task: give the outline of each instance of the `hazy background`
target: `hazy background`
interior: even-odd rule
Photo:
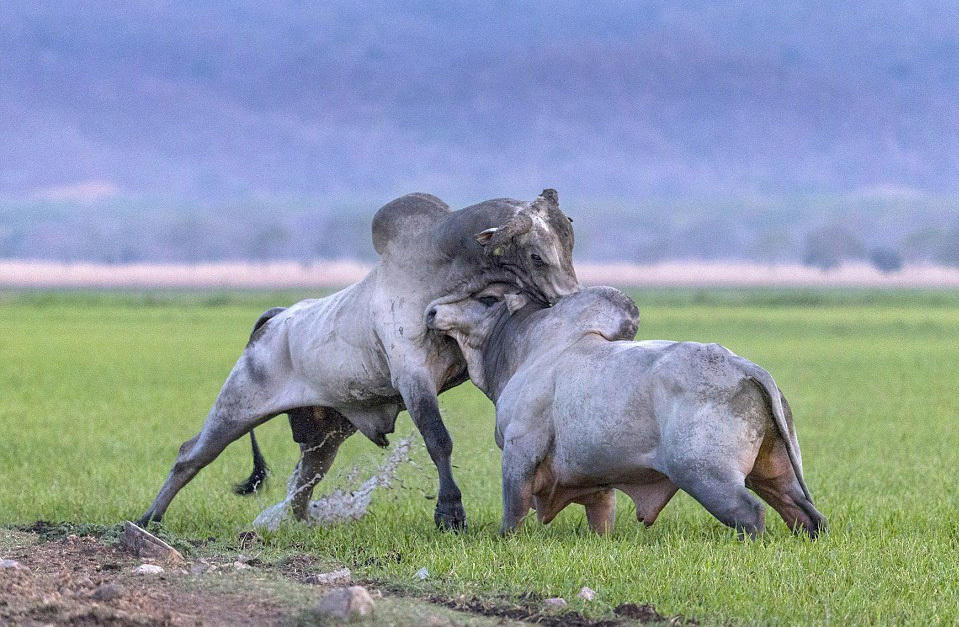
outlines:
[[[959,10],[954,2],[754,2],[227,2],[5,2],[0,9],[0,258],[110,262],[373,258],[368,222],[376,208],[407,191],[430,191],[457,208],[491,197],[534,198],[544,186],[559,189],[562,208],[576,219],[578,260],[647,262],[691,258],[810,263],[824,267],[855,258],[893,269],[901,261],[959,265]]]

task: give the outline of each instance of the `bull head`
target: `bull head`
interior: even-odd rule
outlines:
[[[557,191],[547,188],[532,203],[516,212],[505,224],[479,232],[473,237],[483,248],[486,257],[493,266],[506,270],[514,276],[513,281],[546,303],[553,304],[560,297],[578,290],[578,282],[571,262],[573,235],[570,221],[559,209]]]

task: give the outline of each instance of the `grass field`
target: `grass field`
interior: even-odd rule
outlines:
[[[500,512],[499,453],[492,439],[493,409],[469,383],[440,397],[455,442],[454,461],[470,523],[469,531],[457,535],[437,532],[432,523],[436,478],[422,445],[402,472],[402,486],[380,495],[367,519],[327,529],[286,526],[268,539],[270,552],[309,552],[346,565],[364,577],[408,590],[447,595],[518,595],[529,592],[566,597],[574,608],[599,617],[622,602],[651,603],[664,615],[682,614],[706,624],[813,623],[957,624],[959,612],[959,292],[680,291],[658,290],[633,293],[643,313],[639,337],[717,341],[767,368],[776,378],[795,411],[808,483],[819,508],[831,521],[831,533],[815,542],[792,537],[773,510],[768,510],[766,537],[743,544],[689,497],[679,493],[649,530],[636,523],[631,503],[621,498],[616,531],[603,539],[588,533],[581,507],[570,507],[548,527],[529,520],[518,536],[498,538]],[[24,524],[40,519],[108,524],[141,515],[165,477],[181,442],[196,433],[217,391],[244,345],[254,319],[268,306],[293,302],[296,294],[233,293],[177,294],[83,293],[9,293],[0,297],[0,525]],[[228,543],[266,506],[280,500],[297,452],[282,417],[260,428],[261,443],[275,474],[265,493],[251,499],[232,496],[228,486],[250,471],[248,440],[237,442],[183,490],[166,515],[166,532],[180,538],[222,537]],[[343,481],[352,464],[373,468],[386,454],[358,435],[346,443],[329,478],[316,494]],[[584,584],[598,591],[597,601],[586,605],[574,597]],[[405,412],[398,420],[396,438],[414,429]],[[425,565],[432,577],[420,583],[413,574]]]

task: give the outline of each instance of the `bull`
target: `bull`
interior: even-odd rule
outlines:
[[[422,319],[425,306],[442,295],[454,300],[494,281],[505,281],[531,294],[533,298],[547,305],[579,288],[572,262],[573,235],[571,220],[560,211],[555,190],[545,190],[533,203],[507,199],[490,200],[455,212],[435,196],[413,193],[386,204],[372,218],[372,240],[380,260],[363,280],[325,298],[311,299],[268,311],[257,322],[248,343],[220,391],[199,433],[181,446],[174,465],[153,503],[139,521],[142,526],[161,519],[176,493],[229,444],[276,415],[288,413],[302,454],[291,482],[293,515],[304,520],[312,490],[329,468],[341,443],[357,430],[379,446],[386,446],[399,411],[408,410],[439,473],[439,489],[434,519],[437,526],[456,529],[465,526],[466,517],[451,467],[452,441],[439,412],[437,394],[466,380],[465,365],[455,342],[427,330]]]
[[[509,285],[492,285],[467,298],[434,302],[426,312],[427,326],[455,339],[463,352],[471,379],[496,404],[496,442],[502,450],[503,533],[516,529],[533,506],[539,519],[547,524],[570,503],[584,504],[589,527],[600,534],[613,528],[616,502],[614,488],[625,492],[635,503],[638,520],[650,526],[678,489],[686,491],[722,523],[754,538],[764,530],[765,508],[750,489],[767,501],[794,531],[804,530],[813,538],[825,528],[826,520],[815,508],[803,476],[800,452],[789,406],[769,372],[719,345],[668,341],[633,341],[640,315],[633,301],[613,288],[589,288],[561,299],[554,307],[545,310]]]

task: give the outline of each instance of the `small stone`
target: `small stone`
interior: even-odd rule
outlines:
[[[199,560],[190,566],[189,574],[196,576],[201,575],[211,570],[211,565],[207,562],[203,560]]]
[[[365,588],[361,586],[353,586],[346,588],[335,588],[326,593],[321,599],[315,609],[316,613],[342,620],[351,621],[371,615],[374,609],[374,604],[373,600]]]
[[[233,562],[233,566],[236,570],[240,570],[249,569],[252,567],[248,564],[243,562],[237,561]]]
[[[99,586],[91,595],[94,600],[101,601],[110,601],[121,595],[121,589],[116,585],[111,583],[107,583]]]
[[[562,609],[566,608],[568,604],[564,598],[560,597],[547,598],[544,602],[543,602],[547,609],[554,610]]]
[[[0,569],[19,570],[28,570],[20,562],[10,559],[0,560]]]
[[[79,540],[79,536],[75,534],[69,534],[66,538],[66,540],[70,543],[75,543]]]
[[[132,570],[136,574],[147,575],[151,575],[160,574],[164,572],[164,568],[160,566],[153,564],[143,564]]]
[[[425,567],[423,567],[415,573],[415,577],[422,581],[429,578],[429,570]]]
[[[345,586],[350,584],[352,580],[352,575],[350,570],[344,568],[325,573],[320,573],[312,574],[304,578],[303,582],[309,584],[325,586]]]
[[[578,593],[577,597],[586,601],[593,601],[596,595],[596,591],[588,587],[583,586]]]

